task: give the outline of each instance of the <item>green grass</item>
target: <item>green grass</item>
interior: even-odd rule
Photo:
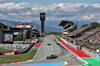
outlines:
[[[62,40],[58,37],[56,37],[58,41],[64,41]]]
[[[28,60],[33,59],[34,55],[36,54],[37,50],[33,49],[32,48],[32,52],[28,52],[23,54],[19,54],[7,56],[0,56],[0,63],[8,63],[13,62],[24,61]]]
[[[38,37],[39,42],[35,44],[41,44],[43,41],[39,38]]]
[[[89,64],[83,65],[77,65],[80,66],[100,66],[100,60],[95,58],[89,57],[81,57],[81,59],[82,59],[88,63]]]
[[[13,52],[13,50],[3,49],[5,48],[1,49],[3,48],[0,48],[0,52],[2,52],[2,51],[6,53],[9,52]]]

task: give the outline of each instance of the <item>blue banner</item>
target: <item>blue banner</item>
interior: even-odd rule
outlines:
[[[93,53],[93,57],[96,57],[96,55],[97,54]]]
[[[91,52],[91,56],[93,57],[93,52]]]
[[[87,51],[87,54],[89,54],[89,51]]]
[[[96,58],[99,59],[99,54],[96,54]]]

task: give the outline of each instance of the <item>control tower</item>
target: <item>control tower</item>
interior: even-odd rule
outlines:
[[[45,13],[40,13],[40,17],[41,25],[41,32],[43,35],[44,31],[44,25],[45,17]]]

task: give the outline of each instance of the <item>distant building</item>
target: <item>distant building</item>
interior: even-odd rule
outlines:
[[[31,35],[31,31],[29,30],[24,30],[22,34],[23,38],[23,40],[30,39]]]
[[[22,28],[29,29],[33,27],[33,26],[28,23],[24,23],[20,24],[15,23],[15,28]]]
[[[0,43],[11,43],[9,44],[13,43],[14,40],[18,34],[21,34],[23,39],[24,40],[29,39],[33,37],[39,37],[40,35],[40,31],[38,31],[38,28],[36,28],[31,25],[27,23],[18,24],[16,23],[14,27],[10,27],[9,30],[4,30],[6,31],[2,30],[0,32]],[[22,29],[24,29],[24,31],[22,32],[18,32]]]

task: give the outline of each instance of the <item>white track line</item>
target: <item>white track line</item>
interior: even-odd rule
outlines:
[[[40,49],[43,43],[43,41],[40,47],[39,47],[37,52],[33,58],[32,60],[34,60]]]
[[[82,59],[77,55],[66,47],[62,44],[65,48],[66,48],[78,58],[76,59],[79,59],[83,61],[84,62],[86,63],[83,65],[88,64],[87,62]],[[63,38],[60,39],[65,40]],[[66,41],[66,43],[67,43],[67,42]]]
[[[54,53],[54,49],[52,45],[52,50]]]
[[[64,61],[65,65],[69,64],[65,61],[65,63]]]
[[[54,49],[53,44],[54,44],[52,39],[52,50],[54,53]]]
[[[86,63],[83,65],[88,64],[87,62],[82,59],[77,55],[67,48],[61,43],[57,40],[58,39],[54,37],[56,36],[53,36],[61,45],[67,49],[73,54],[78,58],[76,59],[79,59],[83,61],[84,62]],[[65,41],[62,37],[61,39],[64,41]],[[67,42],[66,41],[66,43],[67,43]]]

